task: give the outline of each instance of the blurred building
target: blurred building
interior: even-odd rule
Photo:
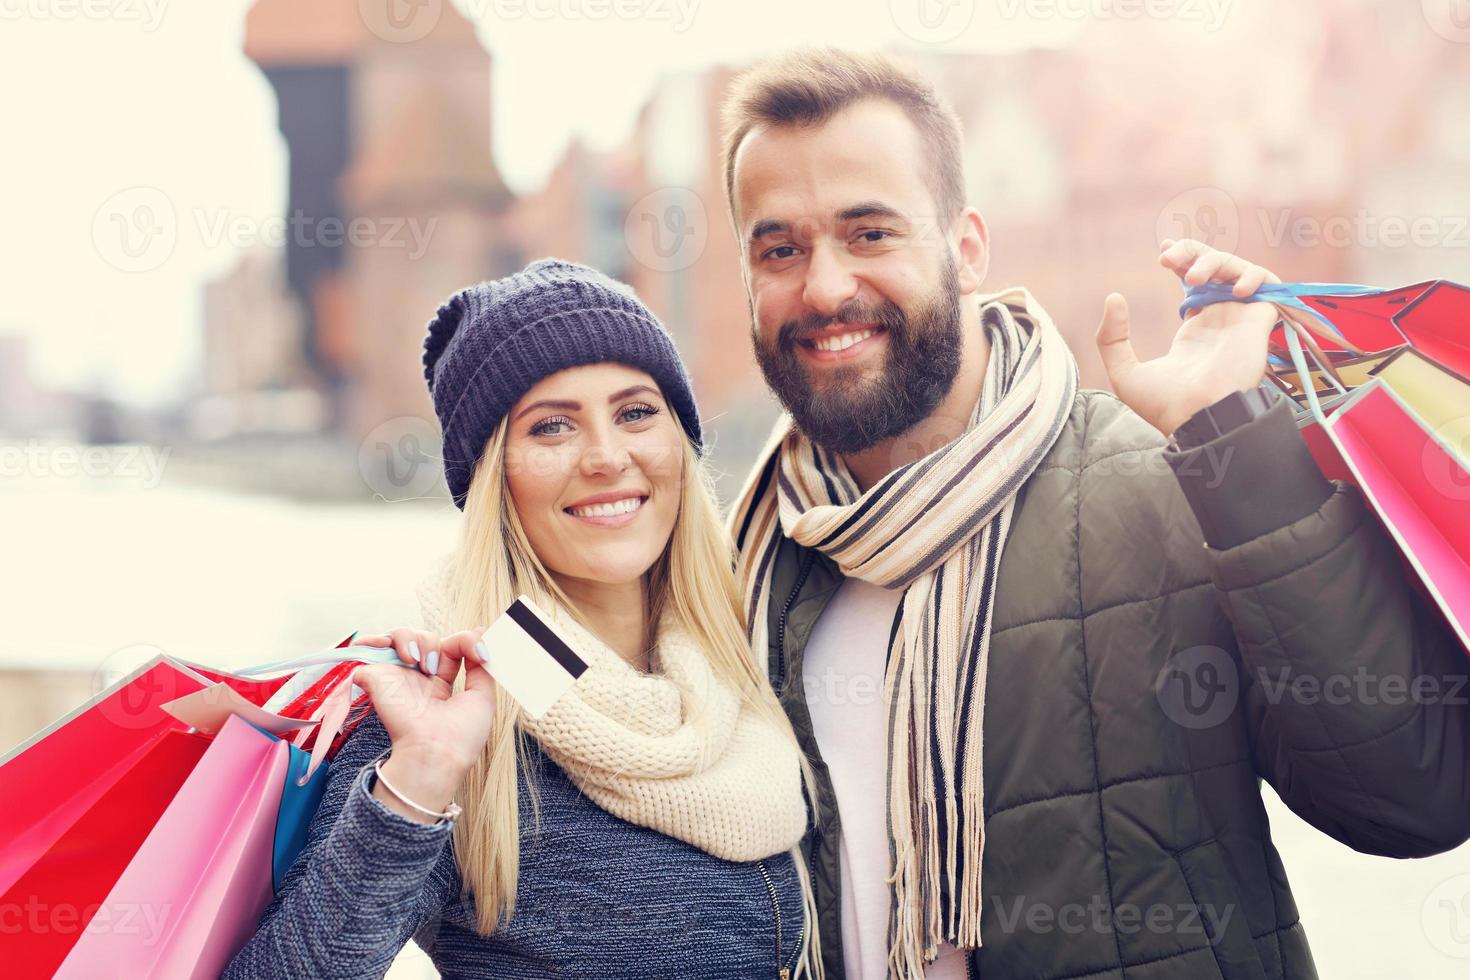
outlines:
[[[1264,33],[1239,22],[1237,42],[1160,21],[1093,22],[1066,49],[980,55],[930,51],[916,56],[963,118],[970,199],[986,216],[993,248],[988,288],[1024,285],[1048,309],[1079,358],[1084,386],[1108,386],[1092,339],[1106,293],[1120,291],[1131,301],[1135,345],[1144,358],[1164,352],[1177,326],[1178,284],[1156,265],[1159,237],[1193,237],[1259,259],[1288,279],[1396,283],[1437,275],[1470,278],[1470,229],[1455,238],[1454,215],[1470,156],[1470,131],[1460,124],[1470,97],[1470,64],[1424,30],[1387,31],[1372,17],[1332,18],[1320,1],[1277,12]],[[364,28],[355,0],[324,0],[307,11],[288,0],[259,0],[249,14],[246,49],[279,93],[281,129],[291,149],[289,211],[315,221],[364,219],[380,236],[368,243],[288,243],[278,286],[252,258],[209,292],[209,362],[252,365],[210,374],[214,393],[302,378],[323,394],[325,425],[352,436],[401,414],[432,418],[417,362],[425,321],[449,291],[547,254],[584,261],[632,284],[672,330],[690,366],[714,439],[716,464],[740,477],[775,412],[749,351],[749,313],[721,175],[719,108],[734,71],[724,66],[665,78],[651,92],[624,145],[607,153],[573,141],[540,190],[516,199],[506,190],[495,164],[489,55],[468,22],[447,2],[432,34],[414,43],[386,43]],[[1381,239],[1383,222],[1439,221],[1435,242],[1399,247]],[[1217,80],[1241,71],[1240,46],[1249,39],[1253,85],[1223,87]],[[420,231],[420,250],[384,240],[393,227]],[[267,328],[255,316],[281,318]]]
[[[292,387],[297,408],[313,404],[299,397],[303,388],[317,394],[322,426],[352,439],[393,418],[433,416],[418,363],[424,326],[441,301],[465,283],[502,274],[521,260],[502,224],[511,197],[492,160],[489,57],[470,23],[447,4],[430,35],[410,44],[390,43],[367,29],[355,0],[327,0],[306,10],[289,0],[259,0],[247,15],[245,49],[278,93],[279,123],[290,157],[284,253],[247,255],[234,272],[209,286],[206,299],[207,432],[254,431],[261,412],[243,407],[253,389]]]

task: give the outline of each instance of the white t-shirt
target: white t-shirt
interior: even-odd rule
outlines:
[[[803,679],[816,742],[829,771],[839,809],[841,824],[842,945],[847,976],[853,980],[887,980],[887,933],[889,913],[888,854],[885,772],[887,745],[883,682],[888,639],[902,593],[850,578],[843,583],[816,624],[803,655]],[[925,975],[928,980],[965,980],[965,955],[946,943]]]

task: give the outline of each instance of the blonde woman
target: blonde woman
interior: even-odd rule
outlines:
[[[428,631],[400,630],[364,641],[394,646],[405,664],[360,668],[356,679],[372,699],[373,712],[347,741],[335,762],[306,849],[226,977],[380,977],[410,936],[426,950],[444,976],[721,978],[803,976],[816,959],[804,867],[792,856],[807,824],[800,755],[790,726],[749,654],[734,588],[730,547],[700,461],[701,429],[687,375],[663,327],[626,287],[582,266],[545,259],[508,278],[467,288],[448,300],[429,325],[424,370],[443,430],[446,480],[464,516],[461,546],[421,594]],[[548,713],[533,720],[496,686],[485,669],[484,627],[522,593],[548,612],[590,668]]]

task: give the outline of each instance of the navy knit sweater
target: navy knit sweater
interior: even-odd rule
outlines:
[[[490,938],[475,933],[473,901],[462,897],[449,826],[422,826],[391,811],[368,793],[372,762],[391,742],[378,717],[372,713],[346,742],[334,762],[305,849],[262,918],[258,931],[223,973],[225,980],[269,978],[381,977],[410,937],[428,953],[444,977],[512,978],[753,978],[778,976],[775,906],[761,866],[769,873],[781,915],[780,964],[793,966],[803,916],[797,871],[786,853],[761,862],[734,863],[718,859],[688,844],[608,814],[584,796],[558,767],[533,747],[531,758],[540,818],[533,814],[524,777],[520,789],[520,865],[517,902],[511,922]]]

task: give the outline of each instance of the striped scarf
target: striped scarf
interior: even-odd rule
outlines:
[[[740,552],[737,570],[753,650],[768,650],[767,628],[773,560],[783,534],[832,558],[844,575],[904,592],[889,640],[884,691],[888,712],[887,800],[890,859],[889,970],[894,977],[920,977],[946,941],[964,949],[980,947],[983,816],[982,738],[986,668],[997,567],[1010,525],[1017,491],[1037,468],[1068,420],[1077,387],[1077,363],[1046,313],[1023,288],[982,298],[981,320],[992,346],[982,393],[966,433],[943,447],[897,469],[863,494],[842,460],[814,445],[784,415],[730,519]]]

